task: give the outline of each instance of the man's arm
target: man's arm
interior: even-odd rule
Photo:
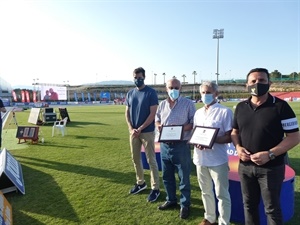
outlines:
[[[150,106],[150,113],[146,120],[144,122],[138,129],[138,131],[141,131],[148,126],[154,121],[156,112],[157,110],[157,105],[152,105],[154,106]]]
[[[250,159],[250,152],[246,151],[248,150],[246,149],[242,146],[241,145],[239,139],[239,130],[234,128],[233,129],[231,133],[231,139],[234,145],[239,157],[242,161],[249,161]]]
[[[223,136],[217,136],[216,140],[215,142],[220,144],[229,143],[231,142],[231,130],[226,132],[225,133]]]
[[[183,131],[189,131],[193,129],[193,123],[188,123],[190,124],[185,124],[183,127]]]
[[[130,121],[130,111],[128,106],[126,106],[125,113],[125,117],[128,127],[129,131],[131,131],[133,129]]]
[[[268,149],[276,156],[283,154],[288,151],[294,147],[299,144],[300,140],[300,136],[299,131],[291,133],[286,133],[286,137],[276,146],[271,149]]]

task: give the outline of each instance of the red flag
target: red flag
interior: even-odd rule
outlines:
[[[22,89],[21,94],[21,101],[24,102],[25,102],[25,93]]]
[[[12,90],[12,93],[13,99],[16,103],[17,102],[17,98],[16,94],[14,90]]]
[[[36,96],[37,98],[36,92],[37,91],[33,91],[33,102],[36,102],[37,100],[37,99]]]
[[[27,91],[25,91],[26,97],[27,102],[29,103],[30,101],[29,92]]]

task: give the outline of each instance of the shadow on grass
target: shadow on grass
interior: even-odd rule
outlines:
[[[26,161],[21,161],[22,165],[25,163],[25,164],[54,170],[61,171],[90,176],[104,178],[109,181],[117,183],[130,184],[132,182],[128,181],[128,177],[134,177],[136,173],[130,172],[131,173],[117,172],[115,171],[98,168],[78,165],[58,162],[36,158],[29,157],[23,156],[19,156],[15,155],[16,158],[21,159],[26,159]]]
[[[14,218],[18,218],[17,219],[13,219],[13,222],[17,224],[21,224],[22,221],[29,221],[25,223],[27,224],[22,223],[24,224],[22,225],[33,225],[31,224],[38,225],[45,225],[45,223],[39,221],[27,215],[20,211],[15,212],[15,209],[14,211]],[[19,221],[21,222],[18,222]]]
[[[96,139],[100,141],[101,140],[105,140],[109,141],[113,140],[114,141],[116,140],[120,140],[120,138],[108,137],[104,137],[94,136],[94,137],[86,135],[87,136],[83,135],[74,135],[73,137],[77,139]]]
[[[24,222],[25,220],[27,224],[48,224],[46,223],[42,223],[35,220],[28,215],[24,214],[24,212],[30,212],[36,214],[44,215],[56,218],[60,218],[65,219],[70,221],[79,222],[79,219],[66,196],[61,190],[59,186],[55,181],[52,176],[48,175],[48,174],[32,168],[22,164],[22,168],[24,176],[24,181],[26,188],[26,194],[20,198],[12,193],[6,194],[7,199],[13,198],[14,202],[13,211],[14,209],[14,224],[20,224],[25,225]],[[53,198],[59,200],[59,202],[53,202]],[[31,174],[27,177],[26,174]],[[56,197],[52,198],[54,194]]]
[[[85,166],[70,164],[30,157],[16,155],[22,165],[25,183],[26,185],[26,195],[21,197],[10,194],[7,197],[8,199],[13,198],[14,203],[14,218],[16,218],[16,224],[22,224],[22,218],[27,217],[26,221],[32,220],[27,218],[29,217],[23,213],[27,212],[49,216],[51,217],[64,219],[69,221],[80,222],[80,220],[70,203],[67,197],[63,192],[52,176],[37,169],[33,169],[32,167],[40,167],[58,171],[84,175],[103,178],[107,180],[107,181],[129,185],[132,182],[128,180],[128,177],[134,177],[134,172],[128,173],[120,172]],[[32,223],[27,224],[40,224],[33,219]],[[53,202],[54,199],[60,202]]]

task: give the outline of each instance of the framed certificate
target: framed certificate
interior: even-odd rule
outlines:
[[[202,126],[196,126],[193,130],[192,135],[188,143],[197,145],[201,145],[203,147],[208,148],[212,148],[213,145],[217,136],[219,129],[219,128],[208,127]]]
[[[158,141],[161,142],[171,142],[180,141],[182,140],[183,130],[183,125],[165,125],[167,126],[162,126],[161,129]]]

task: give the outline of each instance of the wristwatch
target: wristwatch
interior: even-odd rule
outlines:
[[[274,160],[276,157],[274,153],[269,150],[268,152],[269,154],[269,158],[270,160]]]

